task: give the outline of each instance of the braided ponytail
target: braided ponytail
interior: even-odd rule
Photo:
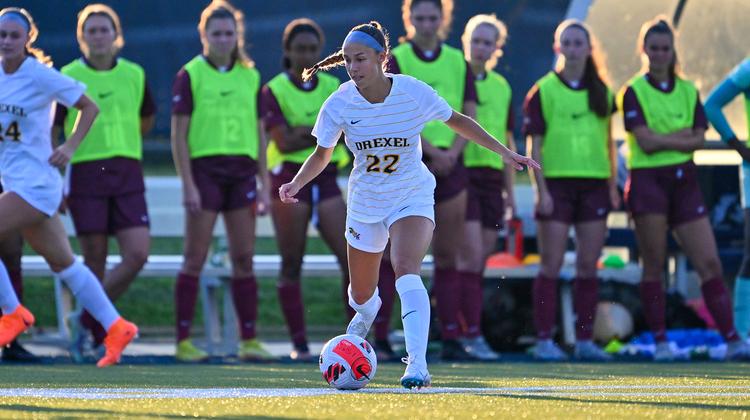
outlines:
[[[302,80],[305,82],[309,81],[319,70],[325,71],[343,64],[344,60],[343,50],[339,50],[317,63],[311,68],[307,68],[303,70],[302,76]]]

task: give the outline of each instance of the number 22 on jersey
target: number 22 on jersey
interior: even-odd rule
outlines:
[[[367,172],[382,172],[388,174],[395,172],[397,170],[396,166],[399,160],[400,155],[394,154],[387,154],[389,155],[384,155],[382,161],[378,156],[374,155],[367,155],[368,166],[367,167]]]

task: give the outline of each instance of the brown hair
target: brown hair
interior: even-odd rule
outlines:
[[[606,82],[607,76],[605,61],[597,40],[592,34],[589,28],[584,23],[574,19],[567,19],[558,26],[555,32],[555,45],[559,45],[561,37],[564,31],[570,28],[576,28],[583,31],[591,49],[591,54],[587,57],[582,81],[586,87],[588,96],[589,109],[602,118],[611,114],[611,105],[608,93],[609,89]],[[561,72],[564,62],[564,60],[558,60],[556,70]]]
[[[113,45],[114,50],[113,53],[116,54],[124,47],[124,39],[122,33],[122,29],[119,17],[115,11],[111,7],[100,3],[95,4],[90,4],[80,11],[78,15],[77,28],[76,34],[80,49],[84,56],[88,56],[89,52],[88,46],[84,39],[84,28],[88,19],[93,16],[102,16],[108,18],[115,32],[115,39]]]
[[[465,60],[471,62],[471,38],[474,32],[479,26],[484,25],[494,28],[496,32],[496,49],[485,65],[485,70],[492,70],[496,65],[498,60],[503,53],[501,48],[504,46],[508,35],[507,27],[502,21],[498,20],[495,14],[478,14],[469,19],[465,27],[464,33],[461,38],[464,51]]]
[[[325,39],[323,31],[319,25],[313,20],[306,18],[299,18],[293,20],[285,27],[282,38],[282,51],[288,51],[295,36],[302,33],[311,33],[316,36],[321,46],[325,43]],[[284,54],[282,64],[285,69],[289,69],[291,66],[289,59]]]
[[[442,21],[439,29],[438,30],[438,36],[441,41],[447,38],[452,22],[454,5],[453,0],[404,0],[402,6],[402,18],[404,26],[406,30],[406,35],[399,38],[399,42],[405,42],[413,38],[416,32],[416,30],[411,22],[411,10],[418,4],[425,2],[433,4],[441,11],[442,17]]]
[[[34,42],[36,41],[39,35],[39,30],[31,15],[26,9],[15,7],[7,7],[0,10],[0,15],[3,15],[7,13],[15,13],[21,15],[27,22],[30,29],[28,32],[29,39],[25,46],[26,54],[34,57],[40,62],[49,66],[52,66],[52,59],[44,53],[44,51],[39,48],[33,47]]]
[[[233,19],[237,36],[237,44],[231,54],[233,60],[247,67],[253,67],[254,63],[245,49],[245,37],[244,14],[238,9],[225,0],[214,0],[202,11],[198,27],[204,50],[204,54],[208,55],[208,44],[206,38],[206,32],[208,24],[211,19]]]
[[[672,42],[673,52],[673,58],[668,71],[670,78],[674,78],[682,73],[678,62],[677,53],[675,46],[676,31],[672,26],[665,15],[658,15],[653,19],[646,22],[642,25],[639,36],[638,47],[638,53],[641,54],[642,62],[642,71],[646,72],[648,69],[648,58],[645,53],[645,45],[649,36],[653,34],[668,34]]]
[[[378,21],[372,21],[369,23],[356,26],[351,31],[361,31],[373,37],[383,48],[386,55],[386,59],[382,65],[385,71],[390,51],[389,38],[387,32]],[[325,71],[343,64],[344,60],[343,50],[339,49],[338,51],[330,55],[317,63],[311,69],[305,69],[302,75],[303,82],[311,79],[313,75],[319,71]]]

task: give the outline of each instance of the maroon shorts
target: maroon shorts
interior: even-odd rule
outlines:
[[[628,209],[634,217],[648,213],[666,215],[669,226],[674,227],[707,216],[707,211],[697,177],[697,168],[693,162],[688,162],[682,164],[653,168],[634,169],[630,171],[625,190],[625,198]]]
[[[121,230],[134,227],[149,227],[149,218],[144,194],[145,188],[142,167],[139,160],[118,157],[114,158],[71,164],[66,203],[78,235],[95,234],[113,234]]]
[[[210,211],[223,212],[254,206],[257,192],[256,177],[257,171],[257,163],[251,158],[244,156],[211,156],[191,159],[191,168],[195,184],[199,191],[202,209]]]
[[[442,176],[435,175],[436,181],[436,186],[434,196],[436,204],[446,201],[454,197],[463,191],[468,188],[468,173],[466,168],[463,163],[463,158],[461,154],[457,160],[457,162],[449,174]]]
[[[469,181],[468,186],[468,198],[466,214],[466,220],[479,220],[484,228],[493,229],[499,229],[503,227],[505,212],[505,205],[503,195],[504,185],[504,175],[503,171],[487,167],[478,167],[476,168],[467,168]]]
[[[335,164],[331,163],[314,179],[299,191],[296,198],[303,202],[310,204],[318,203],[332,197],[341,196],[341,191],[337,183],[338,170]],[[281,185],[290,182],[300,169],[302,165],[297,163],[288,162],[284,162],[276,174],[272,172],[271,176],[273,185],[272,196],[278,199],[278,190]]]
[[[557,221],[570,224],[600,220],[606,220],[611,208],[608,180],[604,179],[578,178],[545,178],[546,184],[553,201],[553,213],[545,216],[535,212],[535,219],[539,221]]]

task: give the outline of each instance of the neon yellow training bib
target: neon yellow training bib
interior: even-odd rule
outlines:
[[[142,155],[141,118],[140,113],[144,93],[145,77],[143,69],[138,65],[120,57],[112,70],[97,71],[85,64],[82,59],[75,60],[62,68],[61,72],[87,85],[86,94],[96,103],[100,111],[91,128],[70,160],[72,164],[116,157],[124,157],[140,160]],[[72,133],[79,111],[71,106],[68,110],[64,123],[64,131],[66,138]]]
[[[257,159],[259,146],[257,100],[260,87],[260,74],[255,68],[247,67],[238,62],[228,71],[223,73],[214,68],[202,56],[198,56],[184,66],[190,77],[194,106],[188,134],[188,142],[191,158],[222,155],[242,155]]]
[[[478,98],[477,113],[477,121],[486,131],[496,138],[503,144],[507,146],[507,131],[509,112],[511,104],[511,89],[509,84],[503,76],[493,71],[488,71],[486,77],[482,80],[475,80]],[[504,168],[504,163],[501,157],[495,153],[473,142],[468,142],[464,150],[464,163],[466,167],[488,167],[500,170]]]
[[[426,83],[438,92],[454,110],[461,110],[463,105],[466,74],[466,64],[462,51],[442,43],[439,57],[435,61],[427,62],[420,59],[414,51],[411,43],[403,43],[392,50],[392,54],[396,59],[402,73],[416,78]],[[431,121],[426,124],[421,135],[436,147],[447,148],[451,147],[455,139],[455,132],[444,123],[439,121]]]

